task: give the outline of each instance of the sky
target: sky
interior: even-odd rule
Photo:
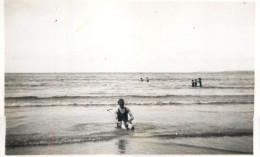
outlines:
[[[254,70],[254,2],[232,1],[222,2],[218,1],[190,2],[171,1],[123,0],[29,0],[5,0],[5,72],[187,72],[210,71],[223,71]]]

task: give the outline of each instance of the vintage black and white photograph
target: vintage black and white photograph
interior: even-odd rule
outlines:
[[[196,154],[200,155],[209,154],[253,154],[253,131],[255,75],[254,63],[255,1],[223,1],[131,0],[4,0],[5,47],[4,106],[4,112],[6,120],[5,147],[5,155],[120,155],[161,155]]]

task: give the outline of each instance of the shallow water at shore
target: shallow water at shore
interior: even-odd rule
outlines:
[[[253,105],[237,104],[239,105],[215,105],[211,106],[205,105],[174,105],[152,106],[129,106],[135,115],[135,130],[131,131],[116,129],[113,120],[113,112],[108,112],[107,107],[56,107],[43,107],[39,108],[28,107],[6,108],[7,121],[6,150],[7,154],[41,154],[41,152],[45,154],[51,153],[64,154],[70,153],[67,151],[76,152],[78,148],[79,153],[88,153],[77,146],[90,147],[89,153],[120,153],[117,148],[113,148],[109,149],[108,145],[116,145],[119,141],[119,145],[133,145],[125,148],[126,153],[133,154],[164,154],[179,153],[183,154],[188,153],[252,153],[252,144],[253,128],[252,124],[253,110]],[[149,145],[155,148],[147,150],[144,148]],[[135,147],[141,144],[143,148]],[[43,149],[39,153],[37,148]],[[246,146],[241,149],[241,145]],[[37,145],[36,149],[32,148]],[[30,152],[23,152],[26,150]]]
[[[184,139],[176,140],[172,140],[164,141],[156,139],[144,138],[132,139],[126,136],[127,137],[123,137],[109,141],[92,142],[84,143],[80,143],[61,145],[35,146],[21,147],[7,148],[7,154],[25,154],[30,155],[39,154],[50,154],[48,155],[61,154],[65,155],[72,154],[135,154],[252,154],[253,140],[252,136],[232,137],[225,137],[203,138],[198,138],[186,139],[189,141],[181,141]],[[158,151],[158,147],[161,149]]]

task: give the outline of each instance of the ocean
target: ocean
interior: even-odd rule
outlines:
[[[5,105],[6,127],[6,154],[11,155],[65,154],[253,154],[253,125],[254,103],[254,71],[239,71],[237,72],[165,73],[5,73]],[[126,105],[133,112],[135,131],[116,129],[114,112],[118,109],[117,102],[119,98],[124,98]],[[202,78],[202,87],[191,87],[191,79]],[[146,83],[146,77],[150,79]],[[141,77],[145,81],[140,81]]]

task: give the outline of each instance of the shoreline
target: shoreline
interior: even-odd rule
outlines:
[[[172,140],[164,140],[149,138],[132,138],[125,136],[123,136],[118,138],[107,141],[87,142],[66,144],[60,145],[31,146],[19,147],[6,147],[6,155],[58,155],[87,154],[91,155],[98,154],[126,154],[124,155],[150,154],[148,155],[155,154],[160,155],[173,154],[177,155],[178,154],[199,154],[203,155],[212,154],[233,154],[231,155],[240,154],[253,154],[253,136],[226,137],[202,138],[186,138],[184,142],[180,141],[184,139]],[[199,140],[205,141],[203,145],[203,143],[199,145],[192,143]],[[241,149],[239,145],[246,145],[249,146]],[[152,148],[155,148],[160,146],[160,152],[156,151],[157,150]],[[225,140],[223,141],[227,141],[221,144],[217,142]],[[237,145],[237,149],[231,148],[235,145]],[[212,142],[209,141],[216,141]],[[210,142],[211,144],[207,143]]]

